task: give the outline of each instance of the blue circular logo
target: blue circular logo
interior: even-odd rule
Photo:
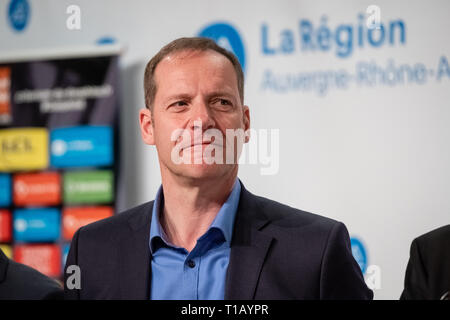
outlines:
[[[364,274],[367,268],[367,263],[368,263],[367,259],[367,255],[365,247],[361,241],[357,238],[352,237],[351,240],[351,246],[352,254],[354,258],[360,267],[363,274]]]
[[[9,21],[13,29],[17,31],[22,31],[26,28],[29,18],[30,8],[27,0],[11,0],[8,11],[8,15]]]
[[[106,36],[99,38],[96,42],[96,44],[101,45],[105,45],[112,44],[116,43],[116,39],[114,37],[110,36]]]
[[[199,36],[213,39],[218,45],[235,54],[239,61],[244,72],[245,72],[246,62],[245,52],[243,43],[239,34],[235,28],[229,24],[225,23],[216,23],[205,26],[199,33]]]

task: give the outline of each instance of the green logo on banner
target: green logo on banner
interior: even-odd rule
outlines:
[[[113,175],[112,171],[106,170],[96,170],[98,171],[66,172],[64,175],[64,192],[64,202],[67,204],[82,204],[105,203],[109,203],[113,201]]]

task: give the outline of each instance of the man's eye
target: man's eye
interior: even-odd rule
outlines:
[[[215,104],[217,104],[221,106],[230,106],[232,105],[231,101],[230,101],[226,99],[219,99],[215,101]]]
[[[174,103],[171,105],[177,107],[183,106],[185,106],[188,104],[184,101],[178,101]]]

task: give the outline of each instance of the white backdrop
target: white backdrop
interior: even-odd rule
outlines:
[[[367,255],[367,264],[380,266],[381,274],[381,288],[375,290],[375,299],[398,299],[402,290],[410,243],[415,237],[450,222],[450,128],[448,124],[450,119],[450,44],[448,40],[450,2],[446,1],[270,1],[122,1],[100,0],[96,1],[0,0],[0,47],[2,55],[27,54],[35,50],[93,45],[100,39],[109,38],[125,48],[122,58],[122,135],[123,195],[120,210],[153,199],[160,182],[159,169],[155,150],[143,144],[138,131],[137,111],[144,106],[142,83],[143,69],[148,59],[169,41],[182,36],[194,36],[207,26],[221,22],[231,25],[239,36],[237,40],[224,34],[221,43],[234,45],[234,40],[242,42],[245,54],[246,90],[246,104],[250,107],[252,127],[256,129],[279,129],[280,142],[279,171],[272,175],[261,175],[261,165],[242,165],[239,176],[250,191],[304,210],[327,216],[344,222],[352,236],[363,242]],[[378,5],[383,31],[368,31],[366,8],[373,4]],[[80,30],[70,30],[66,24],[70,15],[65,11],[72,4],[80,8]],[[14,17],[7,13],[12,1],[28,3],[28,13],[19,10]],[[21,30],[20,22],[25,22],[25,27]]]

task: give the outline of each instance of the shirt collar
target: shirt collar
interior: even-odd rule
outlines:
[[[241,187],[239,179],[236,179],[232,190],[226,201],[222,206],[205,234],[200,237],[199,240],[204,238],[212,228],[220,230],[226,242],[230,245],[233,231],[234,222],[240,197]],[[157,238],[161,240],[168,246],[175,247],[167,241],[167,237],[159,221],[159,215],[161,208],[161,204],[164,198],[162,184],[158,190],[155,199],[152,211],[152,216],[150,230],[150,249],[152,254],[159,248],[156,245]]]

